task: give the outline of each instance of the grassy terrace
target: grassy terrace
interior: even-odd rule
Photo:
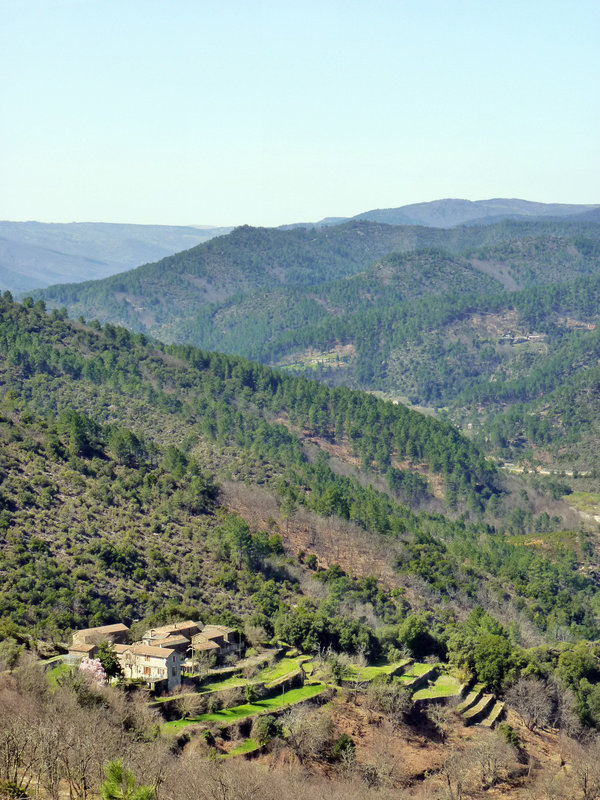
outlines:
[[[295,658],[283,658],[272,666],[261,670],[254,679],[254,681],[269,683],[280,679],[295,672],[302,667],[303,664],[310,660],[310,656],[300,656]]]
[[[248,703],[211,713],[202,714],[197,717],[171,721],[164,724],[161,728],[166,732],[175,732],[191,724],[209,722],[230,723],[245,718],[273,711],[277,711],[289,705],[293,705],[318,695],[326,689],[325,684],[317,683],[315,684],[308,684],[300,688],[291,690],[274,697],[261,700],[252,703]]]
[[[413,694],[413,700],[431,699],[455,696],[459,694],[461,684],[457,679],[450,675],[445,674],[438,677],[431,686],[420,689]]]
[[[398,680],[405,684],[410,684],[417,678],[421,677],[432,669],[434,665],[425,663],[413,663],[408,671],[398,676]]]
[[[254,739],[248,738],[241,744],[226,753],[220,755],[219,758],[228,758],[246,754],[258,750],[261,746],[259,742]]]
[[[262,683],[269,684],[294,673],[304,665],[305,666],[310,660],[310,656],[301,656],[293,658],[284,658],[274,664],[258,672],[253,678],[249,679],[245,678],[240,674],[221,680],[206,683],[202,685],[194,692],[189,692],[182,694],[192,695],[196,693],[203,694],[217,692],[233,688],[238,688],[257,683]],[[165,702],[174,698],[171,697],[164,697],[155,699],[155,703]]]
[[[46,678],[52,689],[56,688],[60,679],[72,672],[74,668],[72,666],[61,663],[46,672]]]
[[[251,681],[245,678],[241,675],[236,675],[224,680],[217,681],[206,683],[198,687],[197,692],[200,693],[206,693],[215,692],[227,689],[241,687],[248,685]]]
[[[410,663],[410,659],[404,659],[404,660],[390,664],[378,666],[357,667],[351,666],[348,671],[348,676],[351,680],[356,678],[360,681],[369,682],[381,674],[390,675]]]
[[[456,708],[457,712],[461,713],[472,706],[479,699],[484,688],[484,684],[479,683],[474,686],[467,696],[463,702],[459,704]]]
[[[259,671],[253,678],[249,679],[245,678],[241,675],[236,675],[224,680],[206,683],[199,687],[198,692],[203,693],[215,692],[231,688],[242,687],[254,683],[271,683],[297,671],[305,661],[311,660],[309,656],[301,656],[294,658],[284,658],[277,662],[271,666]]]
[[[476,704],[463,713],[464,720],[470,720],[486,710],[495,700],[493,694],[485,694]]]

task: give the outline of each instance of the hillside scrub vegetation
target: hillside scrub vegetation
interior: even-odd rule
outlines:
[[[89,619],[111,622],[117,614],[136,619],[145,606],[149,615],[208,610],[227,615],[235,607],[268,632],[273,631],[280,602],[288,603],[296,576],[284,578],[261,612],[250,600],[230,602],[230,591],[262,598],[261,580],[281,579],[289,570],[280,552],[292,534],[296,511],[305,509],[320,519],[346,520],[363,534],[366,548],[384,545],[398,590],[389,602],[378,594],[382,588],[366,574],[356,586],[356,602],[371,604],[383,622],[400,620],[411,603],[444,624],[444,603],[449,617],[483,603],[491,610],[502,607],[509,623],[557,638],[596,638],[596,586],[588,572],[589,550],[563,547],[549,554],[511,539],[480,515],[504,496],[498,474],[477,449],[450,425],[350,389],[333,389],[231,357],[201,352],[189,347],[160,345],[120,328],[68,322],[58,311],[47,316],[41,304],[17,305],[7,297],[2,300],[0,373],[3,381],[3,474],[2,478],[3,572],[8,578],[1,594],[5,614],[19,625],[51,624],[63,631]],[[310,596],[296,609],[298,638],[326,647],[351,648],[355,637],[374,654],[373,641],[363,630],[336,632],[336,610],[343,607],[355,579],[332,568],[314,573],[328,598],[322,608]],[[218,498],[218,482],[224,477],[267,487],[277,501],[275,514],[254,531],[242,520],[229,519]],[[461,519],[410,509],[411,463],[424,464],[444,480],[446,508],[464,512]],[[298,431],[309,432],[317,441],[345,443],[353,451],[361,474],[345,477],[334,472],[327,450],[308,453]],[[372,486],[370,475],[388,479],[383,491]],[[316,566],[307,558],[301,569],[311,574]],[[523,511],[514,526],[524,525]],[[38,568],[46,560],[47,574]],[[286,616],[288,629],[295,616]]]
[[[88,800],[102,791],[176,800],[188,796],[268,797],[286,790],[317,797],[475,797],[495,787],[543,797],[542,780],[552,784],[557,798],[571,779],[582,797],[592,784],[600,716],[599,600],[592,533],[559,530],[561,520],[533,513],[535,499],[562,495],[561,483],[509,485],[478,444],[465,438],[452,424],[345,387],[332,388],[235,357],[201,351],[187,345],[166,345],[110,324],[76,322],[31,300],[18,304],[5,294],[0,301],[0,764],[0,792]],[[77,628],[119,621],[132,626],[136,637],[149,627],[188,618],[228,625],[242,633],[247,647],[289,649],[301,686],[286,688],[287,658],[251,676],[210,675],[210,665],[201,665],[204,689],[150,704],[146,692],[116,676],[116,685],[101,686],[60,660],[70,634]],[[319,531],[360,541],[367,564],[384,563],[388,569],[378,575],[341,565],[317,543]],[[465,715],[457,707],[460,691],[473,699]],[[566,771],[544,753],[542,743],[564,759]],[[528,530],[549,545],[531,545]],[[167,704],[176,711],[167,722],[161,715]]]
[[[481,447],[499,457],[539,465],[550,460],[558,469],[596,471],[599,434],[596,423],[598,289],[600,225],[580,220],[507,220],[446,230],[354,220],[323,228],[255,229],[246,226],[187,251],[106,280],[52,287],[39,294],[55,309],[65,305],[70,313],[121,324],[166,341],[217,349],[290,370],[332,385],[364,389],[435,409],[477,436]]]

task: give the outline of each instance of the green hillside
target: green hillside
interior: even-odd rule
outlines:
[[[599,257],[592,244],[600,238],[600,228],[592,223],[526,222],[505,221],[492,225],[456,228],[448,230],[413,226],[395,226],[363,221],[353,221],[327,228],[282,230],[244,227],[178,254],[104,280],[50,287],[39,294],[52,307],[66,306],[71,315],[110,321],[172,341],[182,341],[189,333],[188,324],[203,306],[213,303],[213,312],[224,301],[282,287],[305,287],[309,293],[320,284],[359,273],[392,252],[408,252],[432,248],[454,254],[474,253],[473,265],[476,270],[509,282],[512,289],[516,280],[531,282],[531,273],[543,274],[548,241],[558,253],[566,256],[563,266],[562,280],[598,269]],[[206,343],[194,334],[190,343],[203,347]],[[528,243],[516,249],[509,244],[522,240]],[[491,248],[487,261],[482,249]]]
[[[482,294],[502,290],[502,283],[475,269],[465,260],[438,250],[420,250],[412,253],[392,254],[384,257],[364,271],[349,277],[305,288],[301,287],[285,288],[236,296],[225,302],[206,305],[186,320],[174,322],[171,327],[173,337],[190,343],[201,342],[203,346],[241,355],[270,363],[293,349],[295,341],[306,341],[308,347],[318,344],[318,339],[311,341],[311,332],[322,328],[339,331],[349,317],[380,309],[384,309],[431,295],[458,294],[477,292]],[[329,341],[333,346],[337,340],[331,336]]]
[[[589,392],[573,393],[594,379],[585,372],[596,365],[600,259],[600,226],[587,222],[504,221],[495,224],[442,230],[354,221],[326,228],[282,230],[242,228],[193,249],[105,281],[53,287],[42,293],[52,307],[66,306],[70,314],[122,323],[162,339],[237,354],[336,386],[359,388],[423,407],[441,409],[461,428],[480,435],[483,448],[510,460],[528,454],[529,461],[551,460],[554,469],[600,469],[596,435],[597,415]],[[568,395],[580,411],[570,418],[579,420],[567,436],[558,414]]]
[[[514,517],[515,498],[477,449],[448,424],[356,391],[330,388],[239,359],[151,341],[120,328],[69,322],[57,311],[48,317],[40,304],[17,305],[4,296],[0,318],[1,433],[3,438],[0,528],[2,548],[0,604],[6,623],[60,632],[83,621],[198,614],[260,625],[270,632],[285,624],[285,635],[351,649],[359,638],[375,654],[378,646],[365,622],[342,622],[354,604],[371,604],[379,625],[403,619],[410,609],[430,615],[431,631],[442,631],[454,615],[501,594],[511,615],[547,635],[558,626],[576,636],[595,637],[597,596],[590,548],[569,545],[548,555],[531,547],[522,547],[503,534],[562,524],[524,508]],[[308,523],[318,530],[322,520],[338,538],[366,555],[352,559],[341,547],[339,557],[362,577],[350,578],[323,549],[310,558],[295,543]],[[297,569],[312,572],[321,560],[328,568],[316,574],[327,589],[305,597]],[[241,499],[248,515],[266,520],[260,526],[230,515]],[[309,605],[300,608],[277,623],[277,612],[304,597]],[[296,570],[288,571],[277,536],[288,554],[296,554]],[[438,503],[436,514],[418,508]],[[490,592],[485,600],[479,591],[484,582]]]

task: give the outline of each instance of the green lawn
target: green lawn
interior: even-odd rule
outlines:
[[[300,657],[290,658],[285,657],[272,665],[260,671],[253,681],[269,683],[284,677],[285,675],[293,673],[300,669],[303,663],[310,660],[310,656],[298,656]]]
[[[65,676],[74,670],[74,666],[63,664],[62,663],[57,666],[47,671],[46,676],[48,683],[52,689],[56,688],[61,677]]]
[[[292,705],[316,696],[325,690],[326,686],[320,683],[315,684],[308,684],[303,687],[291,690],[280,695],[218,711],[213,713],[205,713],[193,718],[177,720],[166,723],[162,726],[162,730],[174,732],[190,724],[206,722],[217,722],[226,723],[268,712],[279,710],[288,705]]]
[[[219,691],[231,688],[244,687],[250,682],[241,675],[236,675],[224,680],[206,683],[198,687],[198,693],[207,693]]]
[[[357,677],[359,681],[369,682],[379,675],[385,674],[388,675],[396,671],[396,670],[409,663],[410,659],[403,659],[404,660],[395,663],[376,666],[359,667],[359,668],[351,666],[349,669],[349,678],[352,679]]]
[[[429,671],[435,665],[424,663],[413,663],[411,667],[407,674],[416,677],[420,677]]]
[[[228,752],[220,755],[220,758],[228,758],[252,752],[259,749],[261,745],[258,741],[251,738],[248,738],[240,745],[234,748]]]
[[[460,688],[460,682],[455,678],[449,675],[440,675],[435,681],[432,686],[423,688],[413,694],[413,700],[447,697],[458,695]]]
[[[412,682],[416,678],[420,677],[428,672],[435,665],[424,663],[414,663],[410,665],[409,670],[396,677],[404,683]]]
[[[409,686],[432,669],[435,665],[423,663],[413,663],[408,671],[399,675],[396,679],[405,685]]]

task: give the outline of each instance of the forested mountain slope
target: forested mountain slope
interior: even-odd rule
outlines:
[[[475,292],[488,293],[501,290],[503,284],[472,267],[467,261],[438,250],[419,251],[386,256],[365,271],[353,276],[308,287],[290,287],[232,297],[229,301],[202,306],[198,312],[184,321],[173,321],[167,337],[191,343],[200,342],[206,347],[243,355],[267,363],[274,362],[298,348],[294,340],[309,342],[304,333],[325,327],[333,331],[344,325],[344,320],[377,309],[383,309],[431,295],[458,294]],[[354,351],[363,344],[346,336],[345,343]],[[334,346],[337,340],[334,336],[329,342]]]
[[[336,615],[356,591],[356,603],[371,603],[380,622],[399,619],[410,607],[431,615],[432,630],[443,630],[445,618],[482,603],[533,636],[568,630],[572,636],[597,636],[593,549],[583,538],[549,554],[511,540],[514,534],[561,525],[546,513],[534,518],[532,504],[513,516],[516,498],[476,448],[449,425],[350,389],[333,389],[238,359],[179,346],[164,346],[116,327],[71,323],[56,312],[46,316],[41,305],[17,305],[6,296],[0,303],[0,357],[2,465],[0,528],[3,578],[0,600],[5,618],[18,624],[65,629],[85,619],[135,618],[146,605],[148,612],[218,608],[223,615],[232,608],[231,592],[240,590],[234,602],[249,617],[273,631],[273,616],[299,591],[293,574],[279,580],[280,587],[262,587],[277,563],[252,579],[260,560],[276,555],[278,532],[285,546],[304,558],[292,542],[301,531],[325,525],[329,536],[371,552],[371,563],[384,565],[397,594],[378,595],[377,582],[358,584],[334,570],[323,577],[331,593],[324,605],[311,606],[304,620],[320,620],[324,646],[341,638]],[[254,517],[263,517],[271,534],[253,539],[246,525],[223,515],[213,474],[218,482],[234,479],[225,493],[233,507],[249,503]],[[346,642],[357,636],[376,649],[364,625],[354,622]],[[235,486],[241,481],[260,488],[237,503]],[[439,512],[444,508],[466,515],[453,521]],[[417,509],[437,503],[437,514]]]
[[[164,346],[108,324],[101,332],[97,323],[90,326],[68,322],[56,311],[50,319],[29,301],[24,307],[7,300],[2,326],[3,378],[8,387],[13,383],[35,401],[55,409],[61,403],[78,403],[77,394],[82,392],[81,409],[100,416],[103,423],[124,419],[159,429],[168,442],[179,424],[178,436],[190,437],[190,423],[197,425],[196,435],[219,439],[220,430],[224,435],[223,442],[251,443],[259,462],[264,456],[253,437],[266,443],[275,438],[282,446],[282,467],[299,460],[297,438],[274,419],[336,444],[347,444],[354,458],[382,472],[397,470],[392,463],[408,460],[452,481],[466,496],[480,490],[493,491],[494,472],[477,449],[451,425],[425,416],[405,407],[383,402],[367,394],[342,388],[334,390],[312,381],[287,375],[235,357],[203,352],[187,346]],[[111,418],[110,404],[100,396],[113,391],[119,399],[119,416]]]
[[[600,225],[551,221],[540,223],[507,221],[494,225],[446,230],[355,222],[318,230],[297,229],[289,231],[243,228],[188,251],[109,280],[74,286],[52,287],[43,293],[54,307],[66,304],[71,313],[123,322],[168,341],[177,341],[237,354],[311,375],[334,385],[346,385],[379,392],[423,406],[447,408],[453,420],[482,435],[498,454],[511,458],[540,447],[560,468],[597,469],[594,445],[576,449],[583,436],[595,441],[596,415],[585,393],[574,405],[585,410],[570,435],[570,447],[560,450],[559,441],[566,433],[549,403],[540,422],[538,413],[548,392],[562,398],[572,389],[562,385],[596,364],[595,326],[600,266]],[[586,385],[594,378],[581,375],[576,384]],[[405,252],[382,255],[393,246]],[[533,402],[531,412],[522,406]]]
[[[480,434],[506,458],[516,458],[537,447],[542,462],[549,457],[557,468],[591,470],[600,467],[598,443],[599,421],[593,391],[598,360],[600,277],[592,276],[561,284],[534,287],[518,292],[505,292],[488,296],[434,297],[356,312],[328,323],[322,321],[274,339],[260,356],[333,384],[345,384],[378,390],[391,397],[407,398],[414,404],[445,409],[456,422]]]
[[[464,303],[458,303],[456,295],[501,293],[502,288],[568,279],[600,270],[600,249],[597,240],[574,237],[569,246],[553,237],[527,238],[457,257],[436,249],[387,256],[364,272],[349,278],[305,288],[296,287],[233,297],[229,301],[202,306],[198,312],[184,321],[176,320],[162,328],[164,336],[250,357],[268,363],[301,363],[306,356],[313,364],[318,362],[319,350],[326,354],[325,365],[337,348],[344,359],[331,365],[339,378],[343,373],[343,364],[348,361],[357,363],[357,386],[384,390],[391,387],[375,380],[394,345],[401,346],[407,330],[394,330],[407,314],[418,330],[419,324],[442,323],[445,307],[457,307],[461,315]],[[429,296],[445,296],[442,300],[414,302]],[[472,296],[467,303],[475,311],[478,300]],[[408,395],[404,387],[397,385],[397,394]],[[489,302],[486,298],[481,307],[483,312]],[[419,401],[431,404],[426,396]],[[437,363],[436,370],[445,366]]]
[[[357,274],[391,253],[435,248],[456,255],[465,254],[475,269],[502,281],[529,283],[537,278],[545,280],[543,267],[548,236],[552,239],[554,248],[569,253],[561,279],[596,271],[599,254],[593,252],[593,243],[600,238],[600,227],[592,223],[524,222],[505,221],[491,226],[457,228],[449,230],[420,227],[396,226],[356,221],[328,228],[283,230],[242,228],[166,259],[105,280],[75,285],[51,287],[40,294],[52,307],[66,306],[71,315],[114,322],[170,340],[179,340],[181,328],[205,305],[222,303],[237,295],[244,296],[279,287],[315,287],[323,283]],[[522,252],[492,252],[487,261],[476,252],[482,248],[493,248],[522,240],[532,240],[533,244]],[[585,250],[590,240],[592,253]]]

